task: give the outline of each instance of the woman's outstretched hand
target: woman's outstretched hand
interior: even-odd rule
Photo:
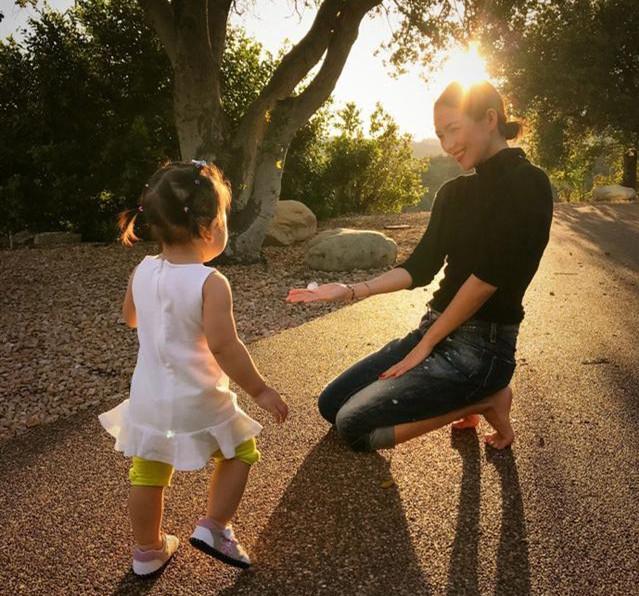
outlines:
[[[421,342],[410,351],[404,359],[395,364],[385,371],[379,376],[379,380],[385,380],[391,378],[396,378],[404,374],[421,363],[430,356],[433,348],[427,344]]]
[[[321,301],[328,302],[332,302],[344,300],[349,296],[351,292],[345,284],[337,283],[329,283],[320,285],[314,289],[305,288],[307,289],[296,288],[290,289],[287,297],[285,301],[291,303],[304,302],[302,303]]]

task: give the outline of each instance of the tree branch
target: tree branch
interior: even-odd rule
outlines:
[[[318,11],[312,26],[302,40],[291,49],[281,62],[274,72],[269,82],[251,105],[242,119],[239,126],[237,138],[242,139],[251,138],[253,132],[263,122],[265,113],[272,108],[276,101],[288,97],[299,83],[320,59],[326,50],[335,21],[341,9],[347,5],[346,0],[324,0]]]
[[[337,82],[356,39],[361,21],[368,12],[381,4],[383,0],[359,0],[350,2],[340,14],[329,42],[325,58],[321,68],[310,84],[299,96],[291,98],[281,103],[286,112],[286,121],[282,130],[285,138],[291,138],[295,133],[329,97]]]
[[[230,9],[234,0],[208,0],[208,26],[214,73],[215,80],[219,80],[219,74],[226,42],[226,38],[228,19]]]

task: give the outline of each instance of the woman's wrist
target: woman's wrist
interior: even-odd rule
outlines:
[[[368,282],[364,281],[365,282],[359,282],[355,284],[345,284],[349,292],[346,296],[346,301],[351,302],[355,300],[359,300],[367,298],[373,294],[372,290]]]

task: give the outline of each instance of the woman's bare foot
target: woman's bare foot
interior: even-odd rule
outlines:
[[[514,432],[510,422],[510,412],[512,401],[512,389],[508,386],[491,396],[489,406],[482,414],[485,419],[493,428],[496,432],[485,436],[485,443],[496,449],[503,449],[511,445],[514,440]]]
[[[477,414],[471,414],[452,423],[452,428],[459,430],[470,428],[474,428],[478,426],[480,422],[480,416]]]

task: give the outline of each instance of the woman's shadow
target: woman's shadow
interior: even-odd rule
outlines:
[[[312,594],[316,593],[349,594],[395,594],[400,586],[402,593],[431,594],[429,583],[414,553],[398,490],[395,485],[388,486],[391,477],[389,462],[378,454],[358,454],[347,451],[332,429],[309,453],[289,485],[258,540],[253,552],[256,564],[254,571],[241,574],[234,585],[222,594]]]
[[[477,434],[473,432],[452,432],[451,446],[459,451],[462,458],[462,476],[456,533],[449,564],[447,594],[451,596],[459,594],[480,594],[478,575],[478,554],[479,550],[481,493],[480,488],[480,447]],[[495,594],[515,594],[522,596],[530,595],[530,568],[523,503],[515,459],[511,449],[500,451],[487,447],[485,459],[495,467],[500,479],[502,503],[501,530],[496,563]]]

